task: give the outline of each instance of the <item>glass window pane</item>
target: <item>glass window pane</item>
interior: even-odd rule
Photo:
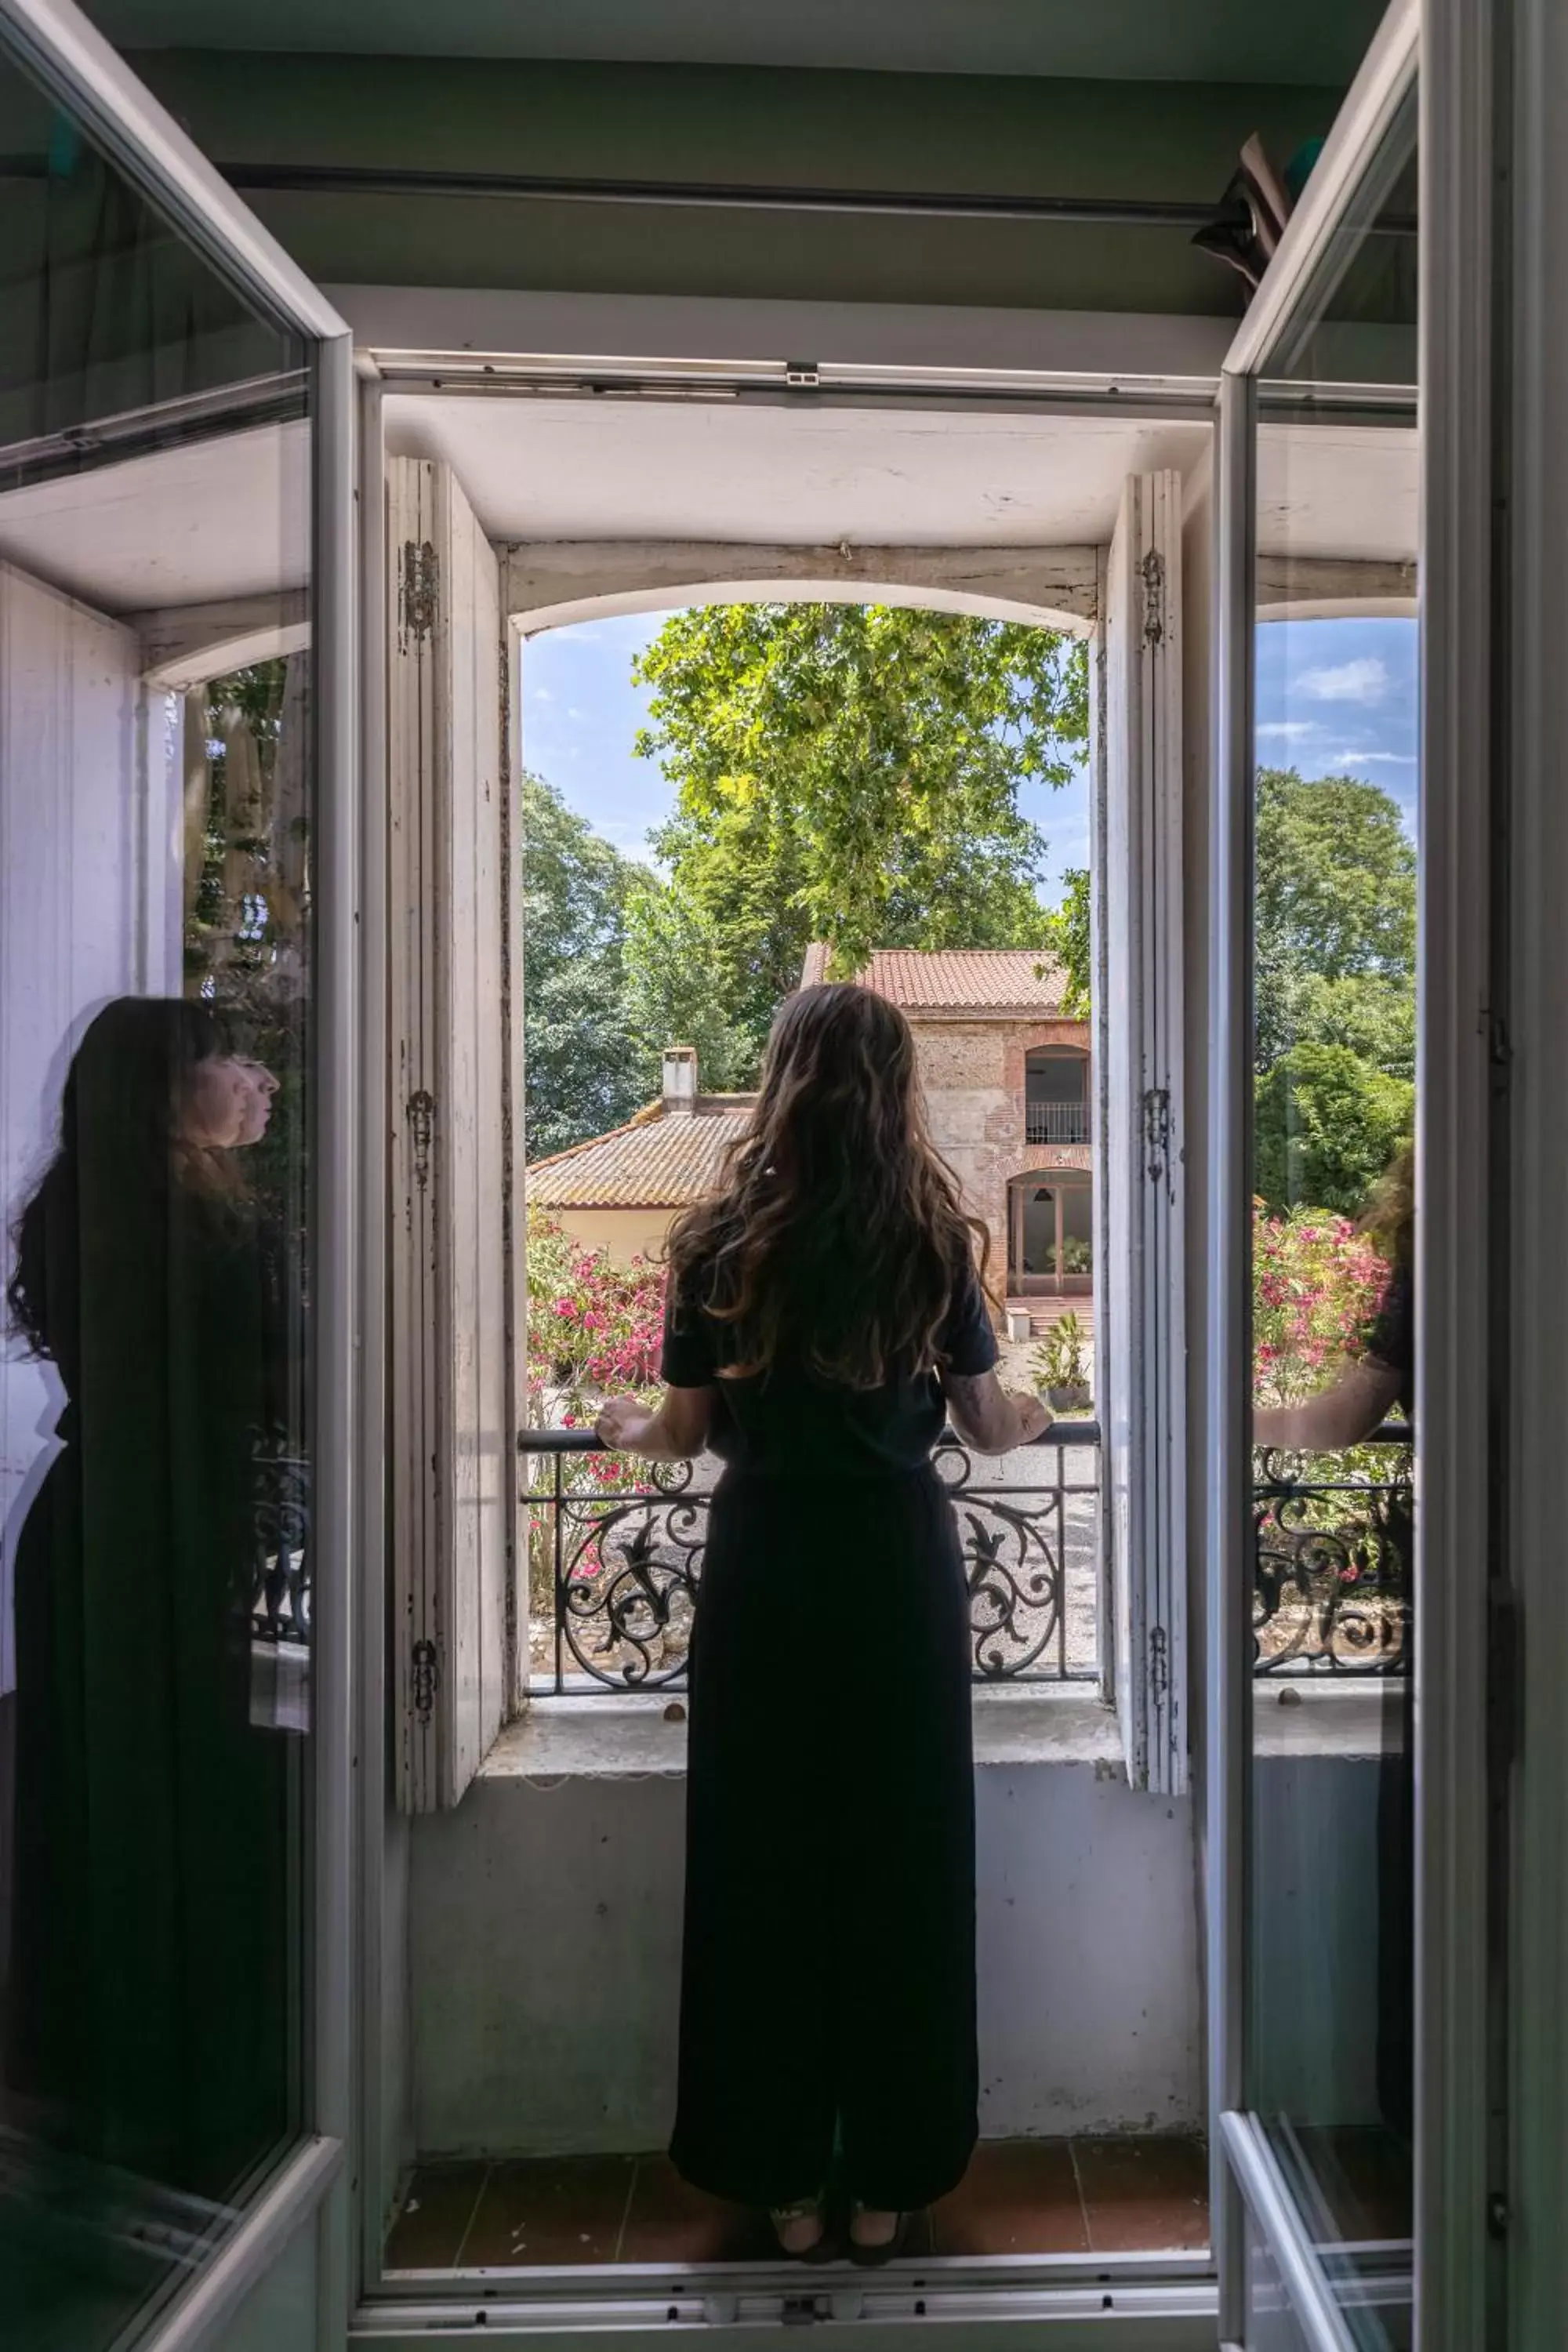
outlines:
[[[0,2306],[24,2343],[105,2346],[190,2274],[301,2126],[310,1733],[310,1231],[312,841],[310,425],[305,350],[274,321],[255,316],[64,115],[0,64],[0,1176],[7,1293],[0,1379],[0,2105],[7,2158],[0,2196]]]
[[[1408,2305],[1414,1999],[1412,1871],[1414,1213],[1415,1058],[1419,811],[1417,552],[1419,458],[1413,384],[1348,398],[1343,383],[1386,376],[1413,330],[1413,143],[1408,124],[1260,385],[1257,455],[1253,967],[1254,1709],[1248,2091],[1361,2345],[1388,2347]],[[1370,2263],[1381,2283],[1376,2296],[1362,2292]]]

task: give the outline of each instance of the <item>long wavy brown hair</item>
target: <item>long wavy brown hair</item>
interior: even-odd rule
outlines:
[[[670,1233],[668,1254],[677,1316],[705,1312],[735,1334],[728,1376],[755,1375],[785,1360],[833,1382],[862,1390],[939,1366],[942,1327],[978,1241],[983,1271],[989,1240],[984,1227],[963,1211],[958,1182],[927,1134],[911,1029],[900,1011],[878,994],[848,983],[803,989],[784,1003],[772,1029],[752,1121],[729,1154],[718,1192],[684,1213]]]

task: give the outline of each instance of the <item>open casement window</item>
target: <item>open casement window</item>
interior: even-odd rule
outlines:
[[[506,1174],[511,1106],[506,1037],[509,917],[504,680],[498,562],[449,467],[437,461],[389,460],[387,543],[392,609],[388,697],[391,1121],[393,1148],[392,1378],[394,1658],[400,1693],[399,1795],[410,1811],[454,1805],[479,1767],[508,1711],[511,1685],[509,1598],[513,1508],[512,1403],[509,1373],[510,1200]]]
[[[1103,1202],[1097,1349],[1102,1424],[1105,1536],[1110,1556],[1114,1685],[1131,1782],[1156,1792],[1177,1793],[1186,1786],[1185,1484],[1182,1097],[1182,914],[1181,478],[1167,471],[1128,479],[1109,556],[1100,650],[1096,917],[1097,1042],[1101,1076]]]

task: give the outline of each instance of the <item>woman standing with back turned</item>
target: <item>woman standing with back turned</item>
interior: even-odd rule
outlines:
[[[605,1444],[666,1461],[712,1449],[726,1464],[713,1500],[692,1648],[679,2104],[671,2155],[688,2180],[718,2196],[770,2209],[784,2250],[803,2256],[826,2248],[826,2182],[837,2140],[851,2202],[850,2249],[860,2261],[884,2260],[900,2242],[903,2218],[957,2185],[977,2138],[973,1823],[967,1591],[954,1516],[930,1458],[946,1416],[975,1448],[999,1454],[1044,1433],[1048,1412],[998,1388],[994,1339],[957,1183],[926,1137],[910,1028],[896,1007],[860,987],[832,984],[793,995],[774,1022],[753,1119],[713,1198],[685,1213],[672,1233],[661,1404],[613,1401],[598,1425]]]

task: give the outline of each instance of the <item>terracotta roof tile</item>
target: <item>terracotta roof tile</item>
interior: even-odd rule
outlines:
[[[546,1207],[587,1206],[677,1207],[701,1197],[717,1184],[726,1147],[747,1130],[753,1097],[749,1096],[701,1097],[694,1111],[667,1114],[661,1102],[647,1106],[626,1126],[528,1166],[526,1176],[527,1198]]]
[[[931,1011],[1028,1013],[1037,1016],[1061,1013],[1067,976],[1059,962],[1042,950],[875,950],[858,976],[861,982],[909,1012]]]

